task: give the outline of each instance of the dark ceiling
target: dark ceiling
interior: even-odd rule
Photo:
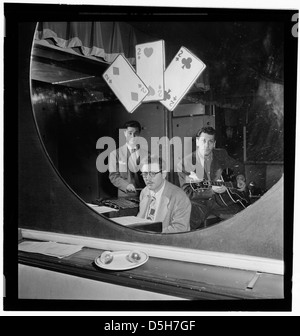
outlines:
[[[181,46],[185,46],[196,54],[212,67],[217,66],[224,62],[228,64],[234,63],[236,64],[247,63],[253,67],[259,63],[265,62],[270,55],[279,58],[279,54],[283,46],[283,25],[276,22],[212,22],[178,21],[180,22],[137,22],[131,23],[136,29],[148,35],[154,39],[163,39],[168,44],[178,50]]]
[[[209,84],[215,97],[243,96],[254,90],[259,78],[267,78],[273,81],[283,82],[283,25],[270,22],[206,22],[192,21],[160,22],[127,22],[135,28],[138,43],[143,43],[161,39],[165,40],[166,52],[166,67],[182,45],[188,48],[206,64],[209,75]],[[86,59],[78,55],[67,54],[59,50],[42,46],[36,46],[33,50],[32,79],[50,83],[54,83],[76,88],[82,88],[92,91],[104,91],[108,89],[101,77],[107,66],[103,63]]]
[[[283,25],[277,22],[259,21],[261,22],[245,21],[242,22],[236,21],[221,22],[181,21],[171,22],[137,22],[131,23],[136,30],[146,34],[153,39],[161,39],[165,40],[166,48],[166,66],[169,63],[181,46],[184,46],[202,59],[207,66],[207,70],[209,73],[209,83],[214,96],[218,101],[222,97],[243,96],[249,94],[256,89],[259,79],[263,78],[275,82],[283,83]]]
[[[178,21],[174,22],[131,22],[130,24],[140,31],[150,36],[163,39],[170,42],[175,45],[179,46],[183,45],[189,48],[208,54],[216,48],[221,47],[225,40],[229,43],[228,47],[235,45],[238,43],[243,45],[261,42],[266,38],[268,34],[272,34],[272,43],[278,44],[282,38],[282,26],[276,22],[240,22],[236,21],[224,22],[210,22],[188,21]],[[214,56],[214,52],[209,56]]]

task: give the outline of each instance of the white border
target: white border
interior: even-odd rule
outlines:
[[[298,188],[300,183],[300,179],[297,173],[300,155],[298,149],[300,148],[299,125],[297,121],[296,140],[296,159],[295,172],[296,176],[295,183],[294,214],[294,251],[293,274],[293,303],[292,312],[282,313],[255,312],[251,313],[247,312],[232,313],[202,312],[176,312],[180,315],[195,316],[200,315],[205,316],[218,315],[225,316],[231,315],[246,316],[250,315],[254,316],[258,315],[262,316],[275,315],[275,316],[290,315],[299,316],[300,310],[300,264],[299,260],[300,252],[300,245],[298,244],[300,237],[300,230],[299,226],[295,224],[300,221],[300,213],[296,207],[296,204],[299,204],[299,192]],[[260,0],[231,0],[226,2],[218,0],[202,0],[200,3],[199,0],[151,0],[151,6],[190,7],[215,8],[232,8],[241,9],[245,8],[260,9],[294,9],[299,10],[299,0],[280,0],[276,2],[272,0],[266,0],[263,2]],[[80,4],[108,5],[145,6],[150,6],[149,1],[141,0],[97,0],[84,2],[79,0],[60,0],[60,4]],[[93,313],[89,312],[85,313],[81,312],[68,314],[69,313],[56,313],[58,312],[44,314],[43,312],[35,312],[36,316],[50,315],[54,316],[59,315],[75,315],[79,316],[86,315],[90,316],[101,315],[111,316],[111,313]],[[2,29],[2,43],[5,33],[5,26],[3,8],[3,2],[1,2],[1,20],[0,32]],[[300,100],[299,91],[299,85],[300,67],[298,62],[298,77],[297,100],[297,112],[299,109]],[[17,312],[5,312],[4,314],[1,306],[0,316],[18,316]],[[150,315],[169,315],[173,316],[173,312],[155,312]],[[120,312],[113,312],[113,315],[127,315],[132,316],[133,311],[128,313]],[[3,275],[2,258],[3,256],[1,247],[0,256],[0,269]],[[58,2],[54,0],[47,1],[41,0],[40,3],[58,4]],[[21,315],[27,316],[31,316],[33,312],[22,312]],[[0,287],[2,290],[5,284],[2,281],[3,277],[0,277]],[[2,135],[0,138],[0,153],[2,150]],[[0,230],[0,240],[3,242],[2,230]],[[298,61],[299,59],[300,44],[298,41]],[[6,0],[7,3],[15,3],[15,0]],[[136,316],[145,314],[141,312],[135,312]],[[2,192],[2,183],[1,186],[1,201],[3,205]],[[0,69],[2,75],[3,66],[1,62]],[[4,106],[1,98],[0,109]],[[2,118],[0,122],[2,134]],[[34,3],[34,1],[28,1],[25,3]],[[3,219],[1,210],[0,217]],[[1,168],[3,168],[2,163],[1,159]]]

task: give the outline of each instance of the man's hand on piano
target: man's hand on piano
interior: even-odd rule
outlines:
[[[126,188],[126,191],[129,192],[136,192],[135,186],[132,184],[128,184]]]

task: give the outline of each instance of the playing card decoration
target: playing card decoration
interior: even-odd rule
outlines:
[[[130,114],[140,105],[143,100],[147,95],[149,91],[148,89],[141,79],[137,75],[132,67],[125,57],[120,54],[105,72],[104,71],[103,77],[112,90],[123,105]]]
[[[165,55],[164,40],[136,45],[136,70],[137,74],[143,81],[147,86],[149,91],[148,95],[144,98],[143,102],[154,101],[159,101],[164,99],[164,82],[165,60]]]
[[[203,71],[206,66],[203,62],[194,55],[187,49],[185,47],[181,47],[179,51],[173,59],[164,74],[165,88],[164,100],[160,102],[169,110],[173,111],[187,92]]]
[[[206,67],[206,65],[186,48],[182,46],[165,71],[165,63],[164,40],[136,45],[136,72],[124,56],[120,54],[104,73],[103,77],[127,111],[131,113],[143,102],[156,101],[160,101],[169,111],[173,111]]]

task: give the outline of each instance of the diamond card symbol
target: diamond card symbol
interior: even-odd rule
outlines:
[[[119,75],[119,68],[117,67],[113,67],[113,75]]]
[[[138,101],[138,93],[134,92],[131,92],[131,99],[135,101]]]

